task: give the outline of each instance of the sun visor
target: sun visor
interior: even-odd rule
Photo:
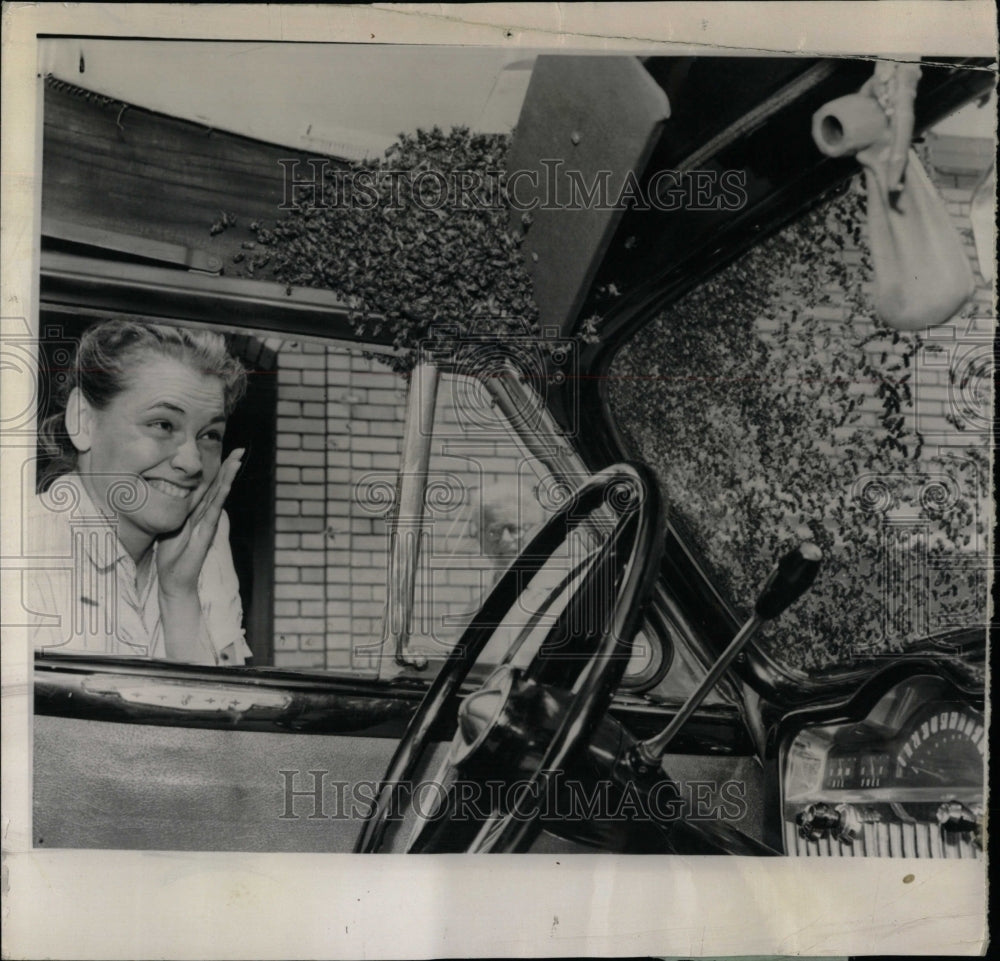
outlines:
[[[629,56],[542,56],[536,60],[508,157],[508,194],[511,204],[512,228],[524,232],[523,249],[543,327],[557,326],[563,335],[572,332],[592,281],[623,214],[631,177],[639,180],[670,111],[668,99],[637,58]]]

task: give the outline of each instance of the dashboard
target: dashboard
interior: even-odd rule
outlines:
[[[943,678],[920,675],[896,683],[857,719],[839,719],[824,723],[803,723],[786,735],[781,748],[782,804],[786,853],[808,856],[981,857],[986,737],[983,713]]]

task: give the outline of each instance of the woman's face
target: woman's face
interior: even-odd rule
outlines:
[[[78,448],[80,472],[98,507],[119,514],[119,537],[130,551],[134,543],[143,551],[158,536],[180,529],[201,493],[215,477],[220,467],[225,422],[223,381],[172,358],[151,355],[129,371],[126,387],[101,411],[82,403]],[[123,482],[136,487],[134,496],[113,487]]]

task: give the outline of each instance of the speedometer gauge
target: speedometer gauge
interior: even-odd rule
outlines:
[[[925,789],[939,798],[946,797],[951,789],[982,787],[984,775],[985,735],[982,716],[968,707],[949,704],[938,704],[920,713],[901,742],[896,754],[895,774],[898,786],[915,789],[914,795],[919,797],[920,789]],[[907,813],[920,820],[929,819],[937,805],[937,800],[934,804],[906,803],[903,807]]]

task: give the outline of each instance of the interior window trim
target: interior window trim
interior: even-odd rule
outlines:
[[[44,249],[40,261],[40,302],[47,305],[172,320],[200,326],[247,329],[320,341],[325,345],[362,348],[372,353],[393,355],[397,353],[387,333],[378,337],[356,332],[350,306],[330,291],[315,288],[289,287],[276,282],[223,276]]]

